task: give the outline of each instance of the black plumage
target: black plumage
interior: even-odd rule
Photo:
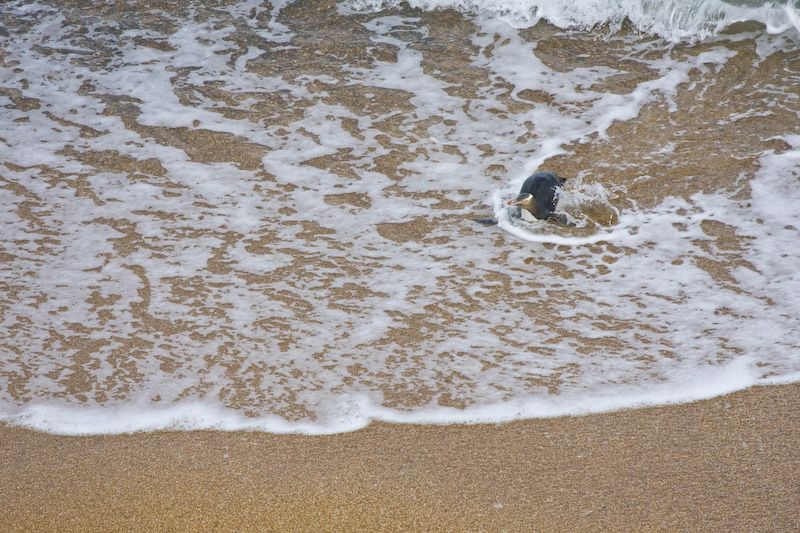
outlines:
[[[566,215],[555,212],[559,190],[566,180],[551,172],[540,172],[532,175],[525,180],[516,199],[508,202],[508,205],[515,205],[530,212],[537,219],[542,220],[555,219],[562,223],[566,222]]]

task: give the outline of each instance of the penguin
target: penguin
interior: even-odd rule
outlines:
[[[559,223],[568,225],[569,221],[566,214],[555,211],[561,187],[565,184],[567,178],[562,178],[551,172],[539,172],[532,175],[525,180],[516,198],[508,202],[507,205],[518,207],[511,215],[518,217],[522,216],[522,210],[527,211],[534,218],[540,220],[554,220]],[[484,225],[493,225],[498,222],[493,219],[472,219]]]

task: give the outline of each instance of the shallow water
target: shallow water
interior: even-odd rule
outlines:
[[[795,274],[800,255],[800,34],[790,26],[738,23],[719,33],[680,39],[639,32],[631,23],[563,30],[543,20],[528,28],[495,13],[392,7],[374,11],[331,2],[120,2],[19,2],[0,6],[0,180],[0,285],[0,418],[66,434],[209,427],[316,433],[357,429],[373,419],[407,422],[476,422],[588,412],[703,398],[757,384],[800,380],[800,281]],[[569,179],[559,205],[575,225],[511,220],[504,206],[530,172],[547,169]],[[499,225],[484,228],[471,219],[497,217]]]

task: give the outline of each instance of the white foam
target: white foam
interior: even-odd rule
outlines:
[[[730,3],[723,0],[663,0],[659,1],[639,0],[631,1],[601,0],[408,0],[409,6],[425,10],[454,9],[469,13],[490,12],[494,16],[515,28],[528,28],[543,20],[564,29],[571,28],[586,30],[601,26],[607,26],[611,32],[618,31],[627,19],[640,31],[657,35],[673,41],[703,39],[717,34],[737,22],[753,21],[763,23],[770,34],[779,34],[791,30],[800,32],[800,7],[792,2],[781,3],[769,0],[750,3]],[[401,5],[401,0],[349,0],[340,12],[374,11]]]
[[[753,361],[742,358],[702,376],[690,376],[678,386],[674,383],[664,383],[642,389],[623,390],[613,394],[574,398],[562,397],[555,399],[536,397],[524,398],[464,409],[441,407],[418,410],[412,413],[394,410],[374,404],[364,397],[354,397],[345,404],[337,404],[335,417],[323,424],[289,422],[279,417],[248,418],[237,411],[211,406],[206,403],[189,403],[162,408],[144,405],[119,408],[112,410],[81,407],[62,407],[42,404],[29,406],[12,415],[0,416],[2,422],[61,435],[87,435],[133,433],[169,430],[262,431],[280,434],[326,435],[360,430],[373,421],[409,424],[434,424],[438,425],[502,423],[516,420],[597,414],[627,409],[660,406],[709,399],[748,388],[756,381],[761,385],[776,385],[800,381],[800,373],[758,381]]]
[[[538,243],[547,243],[561,245],[579,246],[601,242],[610,242],[615,241],[627,234],[628,230],[618,225],[612,229],[599,231],[593,235],[586,237],[564,236],[553,233],[554,225],[547,221],[537,221],[526,223],[512,218],[509,210],[500,204],[497,217],[498,227],[516,237],[529,242]]]
[[[797,234],[796,185],[800,139],[786,135],[790,151],[762,153],[749,207],[723,191],[664,199],[649,209],[627,208],[614,226],[563,228],[547,223],[513,224],[503,207],[527,176],[572,143],[604,136],[613,122],[629,120],[651,101],[675,108],[678,87],[713,74],[734,56],[721,40],[675,61],[667,44],[621,37],[631,56],[657,75],[621,95],[591,89],[617,70],[592,65],[564,73],[546,67],[513,28],[487,13],[475,16],[473,67],[487,73],[475,97],[451,96],[452,85],[423,68],[424,53],[402,34],[427,35],[416,19],[379,14],[363,23],[373,41],[395,47],[398,61],[282,79],[246,70],[262,48],[249,44],[233,62],[230,25],[185,20],[169,39],[176,52],[136,46],[135,38],[155,30],[125,30],[113,68],[94,70],[64,52],[38,53],[40,42],[60,42],[73,51],[70,24],[59,11],[43,8],[26,33],[1,42],[25,73],[0,65],[3,83],[44,104],[28,111],[4,108],[12,130],[0,144],[3,178],[24,188],[0,188],[2,245],[15,259],[0,275],[16,292],[3,304],[4,372],[21,377],[32,368],[21,406],[6,386],[0,388],[0,420],[70,434],[206,428],[315,433],[350,431],[375,420],[416,423],[475,423],[592,412],[700,399],[750,386],[800,380],[793,333],[800,328]],[[106,109],[102,94],[127,98],[142,111],[135,119],[148,126],[201,128],[230,133],[264,148],[263,167],[273,178],[228,162],[204,163],[132,129]],[[247,116],[261,95],[280,91],[304,110],[283,124],[263,124],[221,113],[216,102],[194,91],[187,106],[175,95],[173,65],[196,68],[181,81],[190,88],[223,79],[227,91],[249,95],[228,107]],[[411,110],[354,112],[331,101],[319,87],[363,86],[378,101],[383,90],[406,91]],[[157,159],[166,176],[97,169],[70,154],[69,146],[86,153],[112,151],[138,160]],[[732,281],[715,280],[701,262],[730,259],[702,224],[733,228],[743,249],[725,270]],[[608,202],[612,189],[587,175],[572,178],[563,207],[578,215],[582,202]],[[96,385],[81,398],[59,399],[84,345],[89,346]],[[518,114],[505,106],[525,89],[544,91],[554,100]],[[393,168],[403,179],[378,172],[374,158],[392,155],[395,145],[419,156]],[[501,228],[465,228],[466,214],[484,203],[494,210]],[[306,163],[313,157],[347,155],[345,177]],[[291,42],[290,29],[274,21],[259,30],[268,46]],[[430,395],[428,404],[392,406],[387,390]],[[402,223],[435,222],[421,242],[404,239]],[[761,56],[788,48],[786,38],[757,37]],[[420,340],[409,348],[395,332],[419,326]],[[315,415],[314,421],[278,417],[299,406]],[[73,181],[84,175],[97,199],[77,194]],[[247,17],[260,3],[227,8],[232,16]],[[357,204],[325,202],[344,193],[368,200]],[[134,228],[133,241],[122,252],[114,246]],[[494,165],[508,172],[501,182],[488,177]],[[446,400],[465,403],[465,410],[441,406]],[[81,124],[103,133],[81,136]],[[47,112],[76,124],[53,123]],[[57,180],[41,164],[64,173]],[[358,125],[357,138],[343,122]],[[258,415],[245,417],[237,403]],[[81,92],[85,80],[98,89]],[[20,216],[22,202],[33,216]]]

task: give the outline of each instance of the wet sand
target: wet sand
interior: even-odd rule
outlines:
[[[57,436],[0,425],[0,477],[5,481],[0,516],[4,531],[153,530],[414,531],[656,531],[798,531],[800,523],[800,384],[754,388],[704,402],[595,415],[476,426],[425,426],[374,424],[358,432],[327,436],[278,435],[249,432],[161,432],[130,435],[73,437]]]

